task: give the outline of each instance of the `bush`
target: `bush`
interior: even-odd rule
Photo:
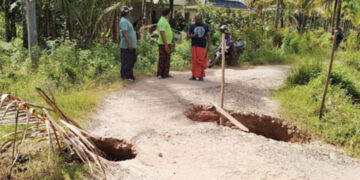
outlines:
[[[148,32],[142,32],[142,37],[138,43],[138,50],[137,48],[138,53],[138,57],[137,61],[135,65],[135,68],[143,72],[144,71],[146,71],[152,68],[154,68],[158,59],[158,48],[156,39],[151,36]]]
[[[280,101],[280,103],[283,108],[281,112],[286,117],[295,121],[300,126],[317,136],[322,138],[329,143],[338,145],[353,152],[355,155],[360,157],[360,135],[359,131],[360,127],[360,107],[353,104],[351,98],[347,95],[347,91],[340,86],[334,85],[329,87],[327,98],[326,107],[323,118],[321,120],[318,118],[319,114],[319,110],[324,88],[324,81],[326,77],[326,73],[324,72],[317,78],[312,79],[307,85],[301,86],[294,86],[279,91],[276,96]]]
[[[318,30],[314,32],[309,31],[309,32],[304,33],[300,34],[295,32],[293,32],[289,29],[285,29],[283,35],[283,39],[281,49],[282,49],[284,53],[293,54],[297,54],[316,53],[320,52],[323,53],[323,50],[331,49],[332,45],[330,40],[331,36],[329,33],[325,32],[322,30]]]
[[[350,30],[349,34],[347,38],[346,45],[348,50],[352,51],[359,50],[360,48],[360,33],[353,30]]]
[[[187,31],[188,27],[190,23],[190,21],[185,19],[185,18],[182,14],[181,12],[177,12],[176,14],[175,12],[174,18],[170,21],[171,27],[177,31]]]
[[[191,62],[191,44],[189,40],[182,40],[175,44],[174,50],[172,54],[171,65],[172,69],[181,70],[185,68],[190,66]]]
[[[321,64],[318,62],[311,62],[309,63],[302,63],[294,68],[293,69],[291,73],[287,78],[286,82],[288,86],[301,85],[305,85],[309,83],[312,79],[317,78],[320,74],[322,70]]]
[[[287,60],[287,58],[277,49],[268,49],[264,48],[256,49],[254,50],[249,47],[250,48],[246,48],[243,55],[241,56],[239,61],[243,64],[251,64],[255,65],[266,64],[282,64],[286,62]]]
[[[360,71],[360,53],[356,52],[346,52],[346,54],[344,58],[345,58],[345,62],[348,66],[353,68],[357,70],[358,71]]]
[[[307,37],[303,34],[301,34],[290,32],[289,28],[288,30],[287,28],[284,33],[284,37],[281,49],[286,53],[294,54],[297,53],[301,53],[307,50],[309,50],[308,47],[309,46],[308,42],[309,42]]]
[[[264,32],[262,32],[262,31],[250,28],[245,28],[244,34],[246,42],[247,42],[247,49],[255,50],[261,48],[261,47],[264,48],[264,41],[265,37],[263,36]]]
[[[5,22],[4,15],[2,14],[0,14],[0,37],[5,37],[5,26],[4,28]],[[0,39],[1,40],[6,40],[4,39]]]
[[[359,103],[359,97],[360,87],[357,80],[359,79],[360,75],[357,71],[343,65],[342,61],[336,61],[331,76],[331,85],[329,86],[323,119],[318,119],[319,111],[324,89],[324,85],[327,75],[327,70],[321,70],[323,60],[317,57],[304,57],[301,59],[309,59],[308,62],[297,65],[287,80],[287,86],[278,92],[276,96],[280,101],[282,107],[281,114],[286,117],[295,121],[300,126],[329,143],[343,147],[351,152],[360,158],[360,106],[353,103]],[[344,55],[339,53],[339,60]]]
[[[360,88],[358,87],[356,87],[356,85],[351,79],[350,75],[346,74],[348,73],[344,71],[346,70],[341,70],[335,69],[337,70],[332,71],[331,76],[331,84],[334,85],[338,85],[340,88],[345,90],[347,95],[351,97],[353,103],[360,103]]]

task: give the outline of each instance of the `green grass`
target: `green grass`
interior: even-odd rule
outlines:
[[[282,115],[292,120],[315,136],[327,142],[345,148],[355,156],[360,157],[360,108],[357,102],[360,90],[359,82],[360,76],[359,53],[355,51],[350,53],[340,53],[334,67],[333,83],[329,90],[328,99],[325,114],[322,120],[318,119],[319,108],[325,81],[327,64],[329,57],[327,49],[330,43],[328,34],[321,31],[311,33],[299,34],[287,30],[282,34],[277,34],[282,41],[282,48],[275,48],[271,33],[255,32],[245,32],[245,38],[248,42],[248,47],[240,58],[239,64],[290,64],[294,66],[291,74],[287,79],[286,86],[277,92],[275,96],[280,102]],[[119,79],[120,75],[119,49],[118,45],[113,43],[97,44],[89,49],[80,49],[76,43],[67,41],[59,45],[51,41],[47,49],[36,48],[36,53],[39,57],[38,68],[34,70],[25,49],[21,48],[21,41],[17,39],[11,43],[0,42],[0,92],[9,93],[34,104],[46,105],[36,92],[34,87],[40,87],[46,90],[46,83],[51,86],[56,97],[57,103],[63,111],[83,127],[87,127],[89,114],[97,109],[98,103],[113,90],[127,85]],[[37,179],[81,179],[88,176],[88,170],[86,166],[76,161],[69,162],[66,156],[57,154],[52,157],[52,163],[47,169],[47,147],[45,142],[34,146],[30,145],[25,150],[31,159],[22,165],[29,170],[18,174],[18,178],[31,177]],[[157,67],[157,43],[146,34],[140,41],[137,51],[139,55],[135,67],[135,76],[139,78],[155,75]],[[172,56],[171,65],[171,70],[183,71],[190,69],[190,40],[176,41]],[[14,126],[0,126],[0,137],[14,130]],[[215,35],[212,39],[220,39]],[[217,49],[214,44],[212,50]],[[0,179],[3,171],[0,170]]]
[[[273,49],[264,49],[262,48],[254,50],[249,48],[244,51],[244,53],[240,58],[240,64],[262,65],[273,64],[288,64],[292,62],[290,62],[291,56],[289,55],[285,55],[285,54],[281,52],[281,50],[275,48]]]
[[[28,170],[17,174],[14,172],[16,178],[26,178],[31,177],[31,179],[82,179],[86,177],[89,172],[87,166],[78,161],[70,162],[66,162],[66,156],[57,154],[52,156],[51,166],[48,169],[47,158],[48,160],[47,151],[48,151],[46,142],[41,143],[31,142],[35,145],[27,144],[22,150],[27,158],[31,159],[27,162],[17,164],[17,167]],[[54,91],[58,105],[64,112],[76,121],[83,127],[87,127],[88,123],[87,119],[92,112],[97,109],[98,103],[112,91],[122,87],[126,84],[121,81],[117,81],[110,84],[104,84],[95,88],[76,90],[64,93]],[[14,131],[14,126],[0,126],[0,137],[6,134]],[[31,88],[23,91],[18,91],[19,97],[22,95],[29,95],[28,92],[35,91],[35,89]],[[36,94],[33,94],[27,98],[30,103],[33,97],[38,102],[43,101]],[[9,150],[6,155],[9,159]],[[0,177],[3,177],[0,170]],[[27,153],[35,151],[37,153]],[[8,169],[3,167],[2,167],[4,169]]]
[[[53,44],[47,49],[35,48],[38,59],[38,68],[34,69],[30,59],[26,57],[26,50],[21,47],[21,41],[18,39],[10,43],[5,43],[0,40],[0,93],[9,93],[28,102],[45,106],[48,106],[40,97],[34,89],[38,86],[47,92],[47,85],[50,85],[56,98],[56,102],[60,109],[84,128],[89,125],[88,119],[90,114],[96,110],[98,103],[112,91],[124,87],[127,83],[119,79],[120,75],[119,46],[113,43],[101,44],[96,44],[93,48],[87,49],[82,49],[78,47],[76,43],[67,41],[60,45]],[[36,146],[30,144],[23,148],[23,152],[32,152],[24,154],[31,159],[26,162],[16,165],[27,169],[27,171],[15,173],[17,178],[54,179],[81,179],[88,176],[88,168],[83,164],[79,162],[66,162],[66,156],[57,154],[53,155],[52,160],[51,167],[48,167],[47,160],[47,146],[45,142],[41,143],[33,142]],[[139,79],[146,76],[155,75],[157,67],[157,49],[156,42],[149,40],[144,40],[139,43],[139,54],[134,71],[136,77]],[[171,62],[172,70],[184,70],[189,68],[190,58],[188,50],[189,41],[185,40],[177,43],[177,46],[173,53],[173,57]],[[0,137],[13,131],[15,126],[0,126]],[[0,162],[0,167],[5,171],[0,171],[0,180],[7,171],[6,165]]]
[[[294,69],[287,80],[286,86],[277,92],[275,96],[280,102],[281,106],[281,115],[292,120],[297,124],[308,131],[316,137],[326,142],[343,148],[356,157],[360,157],[360,107],[358,103],[358,96],[360,89],[360,73],[350,65],[346,63],[349,58],[353,58],[360,57],[360,53],[352,53],[340,52],[337,57],[335,62],[331,80],[331,84],[328,92],[325,111],[323,118],[319,120],[319,113],[324,87],[325,81],[327,74],[327,68],[320,68],[319,63],[323,64],[324,66],[328,64],[328,56],[308,58],[306,63],[298,63],[301,65],[294,65]]]

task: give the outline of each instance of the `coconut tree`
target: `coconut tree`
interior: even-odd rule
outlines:
[[[16,14],[19,8],[12,6],[16,1],[17,0],[2,0],[1,2],[0,0],[1,7],[4,12],[5,22],[5,38],[8,43],[10,41],[17,36],[16,31]]]
[[[280,13],[281,9],[279,8],[281,8],[282,0],[276,0],[276,12],[274,25],[275,29],[278,28],[279,21],[280,17]]]

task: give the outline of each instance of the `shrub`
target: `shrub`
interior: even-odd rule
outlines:
[[[172,54],[171,65],[172,69],[176,69],[181,70],[185,67],[189,67],[189,66],[191,62],[191,44],[189,40],[182,40],[175,44],[174,51]]]
[[[185,18],[182,14],[181,12],[176,12],[173,19],[170,21],[171,27],[172,27],[177,31],[187,31],[188,27],[190,23],[190,21],[186,19]]]
[[[263,41],[264,39],[263,34],[264,32],[254,29],[250,28],[246,28],[244,32],[245,39],[247,43],[248,49],[251,48],[249,49],[255,50],[261,48],[259,47],[263,47]]]
[[[5,26],[4,28],[5,22],[4,16],[2,13],[0,16],[0,37],[4,37],[3,38],[5,37]],[[6,39],[0,39],[0,40],[4,40]]]
[[[331,47],[330,34],[326,32],[324,32],[320,30],[313,32],[315,33],[309,32],[304,33],[300,34],[295,32],[290,31],[290,29],[285,29],[283,36],[283,40],[281,48],[282,49],[284,53],[293,54],[299,54],[312,53],[321,52],[323,49]]]
[[[360,33],[355,32],[354,30],[350,30],[349,34],[347,38],[346,45],[348,50],[352,51],[360,49]]]
[[[346,74],[348,73],[343,70],[339,70],[337,69],[331,72],[331,84],[334,85],[339,85],[340,88],[345,90],[347,95],[350,96],[354,104],[355,103],[360,103],[360,88],[356,87],[356,84],[351,80],[350,75]]]
[[[355,155],[360,157],[360,135],[359,131],[360,127],[360,107],[353,104],[352,98],[348,94],[347,90],[342,88],[341,83],[338,85],[333,84],[333,85],[329,87],[326,105],[323,118],[319,120],[319,110],[324,88],[324,81],[326,77],[326,73],[324,70],[320,76],[311,80],[308,84],[301,86],[293,86],[279,90],[276,96],[280,101],[282,108],[281,113],[288,118],[294,120],[299,125],[306,129],[316,136],[323,138],[326,142],[338,145],[353,152]]]
[[[287,60],[287,58],[277,49],[268,49],[264,48],[256,49],[254,50],[249,47],[250,48],[246,48],[239,61],[242,63],[249,64],[257,65],[264,64],[281,64],[286,62]]]
[[[301,85],[305,85],[309,83],[312,79],[317,78],[320,74],[322,70],[321,64],[317,62],[311,62],[309,63],[302,63],[294,68],[293,69],[291,73],[287,78],[286,82],[288,86]]]
[[[346,54],[344,58],[345,58],[345,63],[349,66],[357,70],[358,71],[360,71],[360,53],[356,52],[346,52]]]

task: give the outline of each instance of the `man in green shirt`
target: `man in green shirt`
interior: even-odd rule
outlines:
[[[133,74],[133,69],[137,58],[136,53],[137,44],[136,33],[128,17],[129,14],[132,9],[131,7],[130,7],[125,6],[121,7],[121,14],[122,16],[120,22],[120,37],[121,59],[121,78],[125,80],[132,81],[136,80]]]
[[[170,69],[171,49],[171,45],[173,38],[173,34],[169,21],[171,17],[171,11],[169,8],[165,9],[164,8],[162,15],[163,15],[158,22],[157,26],[157,30],[159,35],[158,43],[159,47],[159,60],[158,65],[157,76],[159,79],[172,77],[169,74]]]

